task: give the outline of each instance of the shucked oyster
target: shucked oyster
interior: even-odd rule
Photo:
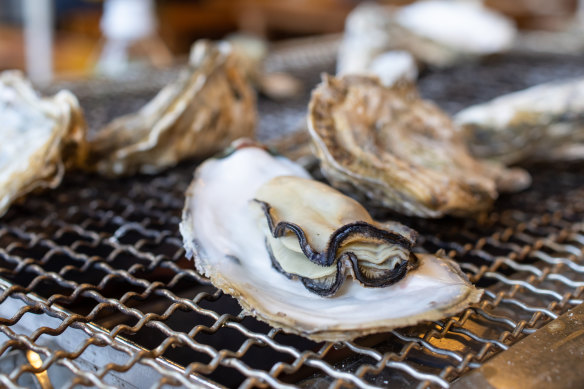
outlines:
[[[188,257],[193,256],[197,271],[210,278],[214,285],[235,297],[249,313],[274,326],[318,340],[339,341],[413,324],[425,320],[435,320],[455,313],[479,299],[481,292],[470,285],[453,262],[426,254],[414,254],[409,251],[416,235],[413,231],[397,223],[376,223],[359,204],[324,185],[309,179],[309,175],[301,167],[282,157],[274,157],[261,148],[248,146],[239,149],[226,157],[208,160],[198,168],[193,182],[189,188],[180,228]]]
[[[185,158],[209,155],[223,148],[233,140],[241,136],[252,136],[255,126],[256,118],[255,99],[253,91],[240,72],[236,59],[231,53],[229,45],[225,43],[215,44],[208,41],[198,41],[192,48],[189,66],[179,76],[177,80],[160,91],[157,96],[138,112],[118,118],[102,129],[90,143],[90,157],[88,168],[105,175],[131,174],[138,172],[151,174],[176,164]]]
[[[334,186],[354,195],[367,198],[373,203],[388,207],[405,214],[426,217],[439,217],[447,214],[464,216],[488,209],[500,190],[505,191],[521,190],[531,183],[527,172],[517,169],[508,170],[501,165],[478,161],[469,154],[462,138],[450,118],[432,103],[420,99],[412,86],[382,87],[377,79],[361,76],[346,76],[341,78],[327,77],[313,92],[309,108],[308,126],[323,173]]]
[[[584,77],[557,82],[552,82],[532,87],[525,90],[501,96],[489,102],[469,107],[459,112],[453,119],[464,128],[469,146],[473,153],[481,157],[497,159],[509,164],[525,160],[571,159],[584,157]]]
[[[0,156],[0,216],[4,214],[14,200],[38,188],[53,188],[59,185],[66,167],[78,165],[86,156],[85,138],[86,126],[76,97],[68,91],[61,91],[54,96],[45,98],[39,97],[30,84],[18,71],[0,73],[0,121],[1,125]]]
[[[268,252],[275,268],[291,277],[298,277],[306,288],[322,296],[334,295],[340,287],[346,274],[350,274],[364,286],[386,286],[402,279],[410,266],[410,251],[415,239],[415,233],[398,223],[390,223],[384,224],[375,222],[360,204],[328,186],[310,179],[291,176],[278,176],[262,184],[256,193],[254,201],[260,205],[264,214],[262,224]]]

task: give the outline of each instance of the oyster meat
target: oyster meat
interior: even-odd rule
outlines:
[[[355,196],[408,215],[427,217],[439,217],[445,215],[467,216],[489,208],[498,195],[498,191],[514,191],[523,189],[530,184],[530,176],[522,169],[508,169],[499,164],[474,159],[467,151],[464,140],[450,118],[432,103],[421,99],[412,85],[397,85],[391,88],[383,87],[377,79],[364,76],[346,76],[339,78],[326,76],[323,81],[313,92],[309,107],[308,127],[323,173],[332,185]]]
[[[411,52],[415,58],[423,62],[438,66],[448,66],[464,59],[501,52],[511,47],[516,35],[516,29],[510,20],[476,3],[439,0],[420,1],[403,7],[394,7],[365,2],[353,10],[346,20],[345,32],[338,56],[338,66],[337,70],[339,74],[363,74],[367,72],[372,61],[379,55],[390,50],[405,50]]]
[[[82,112],[75,96],[68,91],[64,90],[51,97],[41,98],[19,71],[7,71],[0,74],[0,121],[2,125],[0,147],[0,216],[4,214],[14,200],[36,189],[57,187],[61,182],[65,169],[81,164],[87,154],[85,141],[86,127]]]
[[[473,153],[481,157],[495,159],[508,163],[532,160],[582,159],[584,155],[584,77],[542,84],[520,91],[498,97],[488,102],[469,107],[456,114],[454,118],[457,124],[463,127],[468,144]]]
[[[241,145],[225,157],[207,160],[197,170],[188,191],[180,227],[188,257],[193,256],[197,271],[210,278],[214,285],[236,298],[247,312],[276,327],[320,341],[340,341],[455,314],[480,298],[481,292],[473,287],[452,261],[427,254],[412,254],[411,249],[417,233],[396,222],[382,223],[374,221],[360,204],[324,184],[311,180],[305,169],[282,157],[276,157],[263,149],[249,144]]]
[[[192,49],[188,68],[181,72],[177,80],[163,89],[146,105],[139,112],[118,118],[99,131],[90,142],[90,156],[86,168],[110,176],[138,173],[152,174],[171,166],[186,158],[207,156],[225,147],[233,140],[242,136],[251,136],[254,132],[256,120],[255,95],[238,68],[237,57],[232,55],[229,44],[224,42],[217,44],[203,40],[195,43]]]
[[[262,226],[268,252],[274,266],[287,276],[299,278],[307,289],[322,296],[335,295],[347,274],[352,274],[363,286],[388,286],[403,278],[410,264],[410,253],[416,234],[398,223],[383,224],[375,222],[360,204],[328,186],[310,179],[291,176],[278,176],[266,182],[257,190],[254,200],[261,207],[263,214]]]

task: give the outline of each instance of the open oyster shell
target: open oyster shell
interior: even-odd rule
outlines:
[[[355,274],[342,273],[342,284],[333,297],[323,297],[307,288],[303,278],[318,279],[318,272],[328,272],[327,268],[314,265],[319,261],[326,262],[327,255],[338,240],[328,237],[332,230],[343,231],[343,223],[355,224],[354,218],[365,218],[361,223],[384,228],[407,245],[415,240],[415,232],[397,223],[377,224],[351,199],[340,200],[338,192],[310,182],[308,174],[301,167],[282,157],[275,157],[259,147],[244,147],[223,158],[208,160],[197,169],[194,180],[188,190],[180,228],[188,257],[193,256],[197,271],[210,278],[214,285],[238,299],[243,308],[259,319],[290,332],[306,336],[314,340],[340,341],[417,323],[423,320],[435,320],[458,312],[479,299],[482,292],[473,287],[453,261],[426,254],[409,255],[407,272],[392,284],[384,287],[364,287]],[[359,262],[373,264],[375,259],[399,257],[396,262],[402,263],[404,257],[399,253],[387,253],[394,246],[381,243],[361,251]],[[338,248],[367,244],[367,238],[349,232],[350,238],[334,250],[337,258],[348,258]],[[269,253],[269,237],[280,239],[287,253]],[[313,260],[290,258],[300,251],[311,252],[318,253]],[[287,230],[281,235],[273,234],[284,219],[288,226],[305,233]],[[270,201],[275,213],[266,212],[260,201]],[[278,269],[278,263],[288,270]],[[372,258],[365,258],[368,250]],[[324,232],[327,237],[318,236]]]
[[[139,111],[116,119],[98,132],[95,138],[90,141],[90,157],[87,168],[109,176],[138,173],[152,174],[171,166],[186,158],[207,156],[224,148],[233,140],[242,136],[252,136],[256,121],[255,95],[239,70],[236,57],[232,55],[229,45],[224,42],[217,44],[205,40],[194,43],[188,68],[181,72],[177,80],[160,91],[157,96]]]
[[[87,149],[85,142],[86,127],[78,101],[72,93],[64,90],[51,97],[41,98],[19,71],[8,71],[0,74],[0,119],[2,136],[0,143],[0,216],[4,214],[14,200],[38,188],[56,188],[60,183],[66,168],[79,165],[85,158]]]
[[[488,102],[469,107],[456,114],[454,118],[457,124],[464,128],[468,144],[473,153],[481,157],[497,159],[506,163],[512,163],[529,160],[584,159],[584,77],[547,83],[498,97]]]
[[[521,169],[507,169],[501,165],[476,160],[468,153],[463,139],[450,118],[431,102],[421,100],[412,85],[399,85],[391,88],[383,87],[377,79],[363,76],[346,76],[339,78],[327,76],[313,92],[309,107],[308,128],[320,162],[322,171],[332,185],[355,196],[367,198],[371,202],[405,214],[426,217],[438,217],[446,215],[468,216],[489,208],[498,195],[498,191],[514,191],[523,189],[530,184],[530,176]]]

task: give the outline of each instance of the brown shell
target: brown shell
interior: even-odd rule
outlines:
[[[116,119],[103,128],[90,143],[90,158],[87,168],[109,176],[139,173],[152,174],[174,165],[187,158],[208,156],[224,148],[234,139],[253,135],[256,121],[255,95],[238,68],[236,60],[227,44],[215,44],[208,41],[198,41],[192,48],[190,65],[179,76],[177,80],[163,89],[146,105],[139,111]]]
[[[382,86],[376,78],[361,76],[346,76],[339,78],[325,76],[323,81],[313,92],[309,108],[308,126],[323,173],[334,186],[358,197],[366,197],[373,203],[393,209],[404,214],[426,217],[439,217],[447,214],[464,216],[488,209],[499,194],[497,189],[520,190],[530,183],[528,174],[519,169],[507,170],[503,166],[476,160],[470,155],[459,132],[449,117],[433,104],[420,98],[412,85],[398,85],[390,88]]]

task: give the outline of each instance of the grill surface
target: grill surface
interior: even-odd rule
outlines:
[[[450,318],[337,344],[317,343],[284,333],[243,314],[235,300],[217,290],[195,272],[185,257],[178,229],[184,193],[197,162],[192,160],[157,176],[115,180],[69,172],[59,189],[30,197],[12,207],[0,223],[0,386],[46,387],[47,379],[56,387],[90,386],[105,387],[170,387],[174,386],[311,387],[448,387],[450,383],[582,301],[584,282],[584,172],[582,164],[528,166],[535,180],[529,191],[499,199],[493,211],[477,220],[398,218],[421,232],[419,250],[433,252],[443,248],[486,293],[478,305]],[[435,99],[448,111],[547,80],[583,74],[584,59],[572,57],[534,57],[517,55],[490,59],[451,70],[424,70],[420,83],[422,95]],[[322,70],[332,71],[331,55],[322,55],[322,49],[297,51],[287,48],[270,63],[275,68],[283,64],[306,83],[307,92],[299,98],[279,103],[260,98],[260,137],[266,139],[294,129],[302,119],[310,89]],[[117,89],[114,100],[103,85],[98,88],[83,86],[75,88],[94,128],[116,115],[136,109],[155,93],[156,87]],[[377,217],[397,217],[375,210]]]

